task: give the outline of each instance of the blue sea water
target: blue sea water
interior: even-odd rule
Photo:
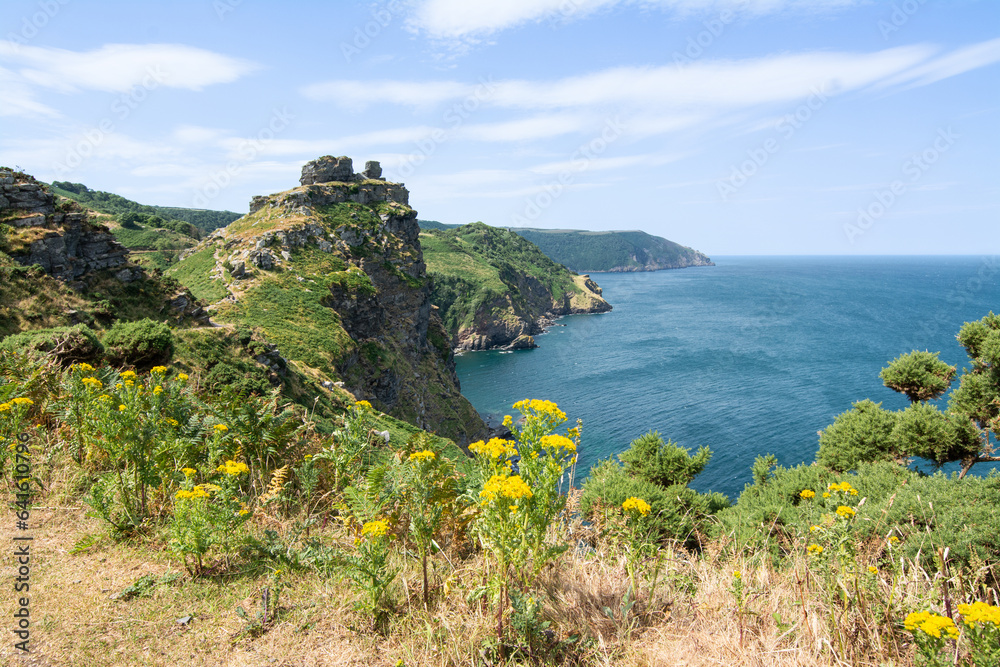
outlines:
[[[509,414],[513,403],[526,397],[556,401],[572,421],[584,420],[579,466],[583,474],[599,460],[624,450],[632,439],[651,429],[692,450],[706,444],[715,454],[705,471],[691,485],[699,491],[718,490],[734,500],[751,478],[750,468],[756,456],[773,452],[783,466],[814,461],[818,432],[859,399],[870,398],[893,410],[907,406],[906,398],[884,387],[877,375],[890,359],[913,349],[940,351],[943,360],[962,369],[969,359],[954,337],[961,325],[1000,308],[1000,259],[992,257],[753,257],[716,257],[717,266],[642,273],[594,275],[615,310],[607,314],[569,316],[537,339],[538,349],[508,353],[494,351],[466,353],[456,360],[463,393],[482,414]],[[983,473],[989,469],[981,463],[974,470]]]

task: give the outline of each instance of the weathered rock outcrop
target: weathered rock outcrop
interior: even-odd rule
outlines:
[[[406,187],[381,180],[379,164],[369,162],[363,175],[354,174],[350,158],[321,158],[304,166],[301,186],[288,191],[253,198],[249,215],[212,234],[176,267],[174,275],[183,280],[192,263],[203,265],[208,257],[207,278],[226,289],[211,308],[214,319],[258,327],[289,361],[382,410],[409,423],[464,443],[486,436],[485,424],[460,392],[449,338],[431,301],[415,211],[409,208]],[[191,284],[204,283],[204,278],[196,276]]]
[[[65,281],[76,281],[93,272],[109,269],[123,282],[130,282],[143,276],[142,269],[129,261],[128,252],[103,226],[92,224],[87,213],[74,207],[64,211],[57,211],[52,194],[30,176],[7,170],[0,170],[0,219],[15,229],[10,240],[12,258],[23,265],[40,265],[49,275]]]

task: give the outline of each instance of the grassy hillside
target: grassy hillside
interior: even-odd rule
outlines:
[[[402,420],[461,442],[484,427],[472,407],[459,393],[451,365],[451,350],[439,319],[431,317],[419,251],[413,243],[417,234],[413,211],[405,205],[380,201],[363,204],[351,201],[328,204],[312,197],[320,186],[309,186],[271,196],[268,204],[232,223],[166,272],[207,302],[214,321],[238,327],[256,328],[300,372],[323,382],[340,382],[355,395],[369,399],[375,407]],[[322,185],[330,192],[362,197],[353,184]],[[308,194],[308,205],[299,203]]]
[[[429,274],[432,278],[432,301],[440,308],[445,326],[463,348],[473,337],[480,343],[484,336],[490,348],[508,345],[519,337],[538,333],[537,320],[547,313],[559,315],[571,312],[603,312],[611,308],[599,295],[600,291],[593,282],[574,274],[542,253],[534,244],[507,230],[496,228],[478,222],[451,229],[429,229],[421,232],[421,242]]]
[[[577,230],[554,230],[519,228],[510,229],[535,244],[549,257],[573,270],[581,273],[600,272],[642,271],[713,265],[708,257],[698,251],[641,231],[614,231],[596,232]]]
[[[51,186],[51,191],[55,194],[71,199],[103,213],[116,216],[128,212],[156,216],[168,221],[182,221],[190,224],[204,232],[209,232],[225,226],[243,215],[230,211],[223,211],[144,205],[112,193],[88,189],[84,184],[54,181]]]

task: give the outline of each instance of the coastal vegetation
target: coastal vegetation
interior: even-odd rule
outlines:
[[[542,253],[535,245],[508,230],[496,228],[478,222],[450,229],[422,230],[420,236],[423,255],[432,284],[431,300],[440,310],[443,322],[459,348],[481,349],[503,347],[532,347],[534,343],[530,337],[543,331],[538,319],[573,313],[604,312],[612,308],[600,295],[600,288],[586,277],[574,274]]]
[[[816,461],[783,468],[771,454],[755,460],[751,482],[736,499],[689,488],[714,455],[708,446],[692,451],[651,430],[587,472],[575,467],[588,432],[542,396],[516,402],[497,433],[470,437],[478,420],[454,384],[449,332],[430,304],[438,281],[464,280],[442,317],[457,325],[490,296],[550,304],[559,289],[570,302],[584,277],[561,271],[515,234],[481,225],[421,233],[399,186],[352,173],[342,157],[310,164],[310,173],[332,166],[343,180],[317,182],[253,201],[252,213],[207,236],[165,276],[135,272],[127,262],[57,280],[42,267],[20,264],[40,240],[81,229],[111,247],[100,227],[46,207],[44,193],[18,175],[35,210],[3,210],[6,244],[0,258],[0,474],[12,500],[2,538],[32,537],[31,651],[56,665],[130,664],[641,665],[995,665],[1000,654],[1000,476],[966,474],[992,460],[1000,422],[1000,317],[991,313],[958,331],[970,361],[962,373],[927,350],[900,355],[881,371],[882,382],[910,399],[907,409],[892,412],[871,401],[858,402],[820,433]],[[910,466],[916,458],[926,467],[959,462],[961,472],[925,474]],[[200,300],[219,324],[208,327]]]
[[[213,636],[205,658],[235,660],[292,652],[304,659],[335,646],[346,655],[378,655],[384,664],[750,664],[993,664],[1000,650],[997,564],[1000,553],[1000,477],[926,475],[871,453],[845,471],[819,462],[784,468],[768,455],[754,463],[753,478],[734,504],[719,494],[698,494],[687,487],[713,455],[706,446],[693,453],[650,431],[619,455],[598,465],[577,491],[576,456],[586,441],[584,424],[569,425],[557,404],[537,398],[518,402],[504,422],[509,434],[472,443],[468,453],[426,434],[379,431],[380,414],[366,400],[346,404],[323,433],[306,405],[296,405],[271,392],[236,388],[168,361],[183,342],[164,350],[162,332],[147,324],[91,344],[122,350],[124,365],[71,362],[48,349],[6,349],[0,363],[0,432],[5,480],[31,492],[30,512],[59,518],[66,526],[55,539],[65,555],[51,557],[34,595],[50,615],[41,647],[67,664],[92,664],[110,645],[108,635],[74,636],[72,609],[84,599],[101,626],[123,616],[137,620],[127,635],[114,631],[117,664],[148,663],[138,645],[155,646],[154,664],[173,664]],[[997,330],[992,315],[962,327],[971,350],[982,363]],[[108,562],[100,585],[88,573],[83,593],[62,591],[55,578],[100,561]],[[990,367],[979,367],[991,380],[973,379],[982,396],[998,389]],[[180,616],[188,617],[183,633],[166,642],[164,631]],[[887,365],[889,381],[914,361],[905,355]],[[918,366],[948,372],[922,354]],[[114,594],[95,597],[94,584]]]
[[[516,233],[535,244],[545,255],[574,271],[582,273],[644,271],[713,265],[710,259],[702,253],[663,238],[651,235],[641,231],[598,231],[533,229],[527,228],[510,228]]]

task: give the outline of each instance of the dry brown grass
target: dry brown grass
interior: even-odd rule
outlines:
[[[422,606],[417,562],[408,560],[394,590],[396,609],[385,634],[376,633],[352,610],[353,592],[335,578],[299,572],[288,575],[278,620],[258,638],[234,639],[245,625],[235,610],[240,605],[252,613],[267,577],[229,573],[193,580],[185,574],[175,584],[157,586],[151,596],[124,601],[110,598],[146,574],[161,575],[184,570],[156,540],[124,545],[101,537],[94,546],[72,554],[82,537],[100,535],[103,527],[78,504],[55,507],[42,500],[32,514],[31,655],[17,654],[8,640],[0,648],[3,664],[77,666],[122,665],[267,665],[396,665],[494,665],[490,649],[495,619],[491,606],[471,594],[485,582],[483,561],[477,556],[464,561],[437,559],[433,601],[427,609]],[[897,659],[886,649],[879,660],[857,657],[838,662],[828,625],[829,609],[815,596],[804,595],[798,567],[774,569],[766,564],[730,560],[710,550],[697,557],[682,551],[668,552],[664,577],[652,599],[644,595],[628,615],[620,613],[629,587],[623,561],[609,552],[571,549],[539,578],[538,589],[545,600],[544,615],[559,640],[576,634],[588,639],[549,659],[577,665],[673,666],[911,665],[910,657]],[[747,590],[747,614],[739,615],[731,589],[733,569],[741,569]],[[0,526],[0,540],[9,545],[16,531],[12,512]],[[0,613],[9,620],[14,610],[13,593],[4,594]],[[175,620],[189,614],[195,620],[183,626]],[[915,574],[912,585],[914,595],[922,585]]]

